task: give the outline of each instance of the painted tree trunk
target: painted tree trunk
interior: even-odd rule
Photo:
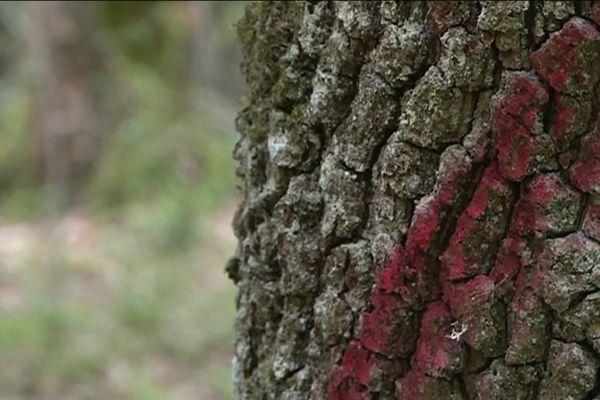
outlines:
[[[243,67],[249,86],[247,105],[238,117],[237,171],[243,180],[244,198],[234,222],[240,246],[226,268],[239,288],[234,367],[238,399],[400,399],[404,400],[531,399],[555,400],[600,398],[600,333],[600,3],[560,1],[462,2],[259,2],[249,6],[239,29],[245,60]]]

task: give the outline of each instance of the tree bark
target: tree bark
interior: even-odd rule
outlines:
[[[237,118],[241,137],[234,153],[245,196],[234,221],[239,247],[226,269],[239,287],[234,370],[238,399],[462,399],[596,399],[600,394],[600,118],[599,113],[600,3],[588,1],[489,1],[354,2],[258,2],[249,6],[238,27],[245,58],[243,66],[249,87],[246,106]]]

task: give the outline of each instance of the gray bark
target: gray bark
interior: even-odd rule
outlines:
[[[597,373],[600,362],[598,280],[600,269],[600,131],[597,125],[600,48],[600,5],[591,1],[429,2],[260,2],[250,5],[238,28],[244,54],[243,68],[248,84],[247,102],[237,121],[241,136],[234,153],[245,196],[233,223],[240,243],[226,270],[239,287],[234,366],[236,393],[238,399],[545,399],[592,399],[600,393]]]

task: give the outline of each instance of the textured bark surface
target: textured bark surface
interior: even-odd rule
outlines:
[[[249,90],[247,104],[237,120],[241,137],[234,152],[245,195],[234,223],[240,246],[226,269],[239,287],[234,368],[238,399],[401,399],[405,400],[472,399],[600,399],[600,100],[600,4],[596,1],[427,2],[259,2],[250,6],[239,26]]]

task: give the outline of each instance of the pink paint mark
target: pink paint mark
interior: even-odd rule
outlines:
[[[400,293],[402,288],[405,285],[402,273],[407,267],[404,248],[402,246],[398,246],[393,252],[390,263],[381,271],[379,273],[377,277],[376,288],[384,291],[388,293]]]
[[[556,194],[565,189],[565,187],[560,178],[557,174],[544,174],[536,178],[528,187],[529,191],[528,198],[532,201],[538,204],[546,205],[553,199]]]
[[[406,357],[414,352],[417,344],[419,324],[418,313],[411,308],[411,304],[427,302],[440,296],[441,292],[436,271],[431,269],[429,253],[441,230],[441,222],[449,211],[458,194],[459,182],[465,180],[472,164],[463,162],[453,169],[446,171],[439,178],[433,195],[422,201],[416,210],[407,239],[406,250],[400,245],[392,253],[390,261],[378,274],[371,298],[372,310],[363,313],[360,318],[359,342],[353,340],[345,352],[340,365],[335,366],[329,381],[328,394],[330,399],[362,398],[370,376],[377,361],[374,357],[375,352],[389,357]],[[439,367],[443,362],[443,354],[439,351],[434,361]],[[422,349],[427,348],[427,341],[422,344]]]
[[[409,315],[412,311],[407,307],[406,303],[394,296],[375,290],[372,295],[373,311],[362,314],[359,339],[364,347],[370,351],[383,354],[389,357],[401,357],[410,354],[414,348],[417,337],[416,329],[410,323]]]
[[[398,400],[440,400],[437,398],[433,398],[434,394],[428,393],[427,389],[428,383],[433,379],[428,377],[422,372],[416,369],[413,369],[404,377],[397,381]]]
[[[412,367],[429,375],[434,377],[447,376],[459,370],[461,366],[463,349],[461,342],[450,338],[452,327],[453,318],[446,306],[443,302],[438,301],[430,304],[423,316],[421,322],[421,326],[417,348],[412,360]]]
[[[547,77],[548,81],[552,87],[559,91],[563,90],[569,78],[569,74],[567,71],[567,67],[570,63],[572,67],[577,67],[576,62],[574,59],[573,61],[565,62],[564,65],[558,68],[552,73]]]
[[[354,380],[346,369],[335,364],[332,371],[329,382],[327,393],[329,400],[367,400],[371,397],[367,388],[363,386]]]
[[[538,119],[540,113],[539,110],[534,108],[535,109],[530,109],[525,111],[523,115],[523,125],[529,130],[533,130],[535,126],[535,124]]]
[[[468,317],[477,314],[480,305],[486,302],[493,294],[495,284],[488,276],[483,275],[479,275],[463,284],[449,284],[445,289],[444,296],[453,315],[457,317]]]
[[[371,311],[362,313],[358,337],[360,342],[353,341],[345,352],[340,365],[335,366],[329,381],[328,396],[331,400],[352,399],[362,399],[366,394],[365,390],[376,361],[374,354],[379,353],[391,358],[408,356],[416,349],[419,322],[414,311],[410,305],[418,301],[426,302],[441,295],[436,272],[431,270],[428,260],[431,244],[436,240],[441,228],[441,221],[449,210],[458,193],[459,181],[464,180],[470,169],[470,164],[461,166],[449,171],[439,178],[434,194],[423,201],[417,208],[407,239],[406,251],[400,245],[395,249],[388,264],[378,274],[371,299],[373,307]],[[442,362],[438,355],[437,364]]]
[[[535,70],[541,76],[556,90],[560,92],[564,90],[572,76],[581,75],[578,70],[580,64],[577,52],[577,47],[583,42],[594,38],[598,36],[598,32],[592,24],[581,18],[576,17],[567,22],[561,30],[551,35],[548,41],[545,42],[540,49],[532,53],[530,57]]]
[[[409,229],[407,243],[407,251],[411,257],[419,253],[426,253],[428,250],[436,232],[440,230],[440,217],[441,209],[439,200],[434,196],[429,196],[425,201],[418,205],[415,212],[411,226]]]
[[[539,112],[540,107],[548,101],[548,94],[541,84],[531,75],[524,73],[517,73],[509,84],[505,96],[501,99],[496,108],[496,112],[501,116],[511,116],[518,120],[526,129],[530,130],[534,127],[533,124]],[[500,118],[496,123],[503,128],[505,123],[510,127],[514,126],[514,122],[509,119],[504,119]]]
[[[414,290],[407,297],[403,297],[408,301],[413,302],[434,297],[439,293],[439,288],[435,286],[429,287],[428,283],[433,284],[429,276],[429,272],[428,252],[432,243],[439,232],[441,227],[440,223],[443,211],[443,206],[435,196],[429,196],[424,202],[417,206],[408,235],[407,244],[407,251],[408,262],[410,267],[406,269],[413,273],[412,280],[412,286],[403,286],[406,288],[410,287]]]
[[[519,181],[531,172],[535,152],[540,146],[539,138],[535,134],[535,127],[541,113],[541,109],[548,100],[548,94],[540,83],[531,76],[523,73],[517,75],[508,85],[505,96],[495,105],[493,112],[494,124],[498,135],[497,144],[499,165],[502,175],[509,180]]]
[[[517,202],[511,224],[511,233],[516,237],[526,236],[532,232],[540,228],[544,228],[540,221],[538,221],[536,206],[530,199],[525,196],[520,198]]]
[[[441,223],[458,195],[459,182],[464,180],[469,172],[470,166],[462,165],[448,171],[438,179],[434,194],[424,199],[416,208],[411,226],[408,233],[406,247],[407,266],[406,270],[412,272],[412,279],[404,281],[403,289],[409,292],[413,289],[411,295],[402,298],[411,303],[418,301],[430,301],[440,297],[441,289],[433,263],[435,263],[434,257],[430,255],[431,246],[438,237],[442,227]]]
[[[377,275],[375,288],[386,293],[393,293],[398,294],[408,303],[412,304],[430,296],[437,290],[432,286],[431,277],[428,277],[427,272],[428,264],[424,253],[418,252],[413,253],[413,257],[409,265],[406,253],[402,247],[398,247],[394,252],[391,262],[381,271]]]
[[[476,264],[467,263],[464,247],[469,236],[474,230],[476,225],[474,221],[467,217],[458,220],[455,232],[451,240],[451,244],[446,252],[439,257],[442,264],[442,272],[449,280],[454,280],[472,275],[480,267]]]
[[[392,253],[390,262],[378,274],[372,296],[372,309],[361,314],[358,340],[351,340],[339,364],[333,367],[328,388],[328,399],[333,400],[359,400],[371,398],[370,382],[378,363],[376,353],[392,359],[409,357],[412,353],[410,372],[396,381],[400,400],[431,400],[439,398],[436,377],[445,377],[460,372],[463,354],[462,341],[479,350],[494,343],[482,342],[478,333],[486,329],[500,286],[514,281],[516,293],[512,308],[524,312],[533,306],[526,298],[533,281],[535,293],[543,283],[544,275],[536,276],[525,268],[529,263],[524,257],[528,237],[547,230],[549,225],[547,210],[552,200],[568,191],[558,174],[545,174],[534,178],[516,205],[508,237],[503,243],[489,276],[482,275],[478,265],[480,258],[469,255],[465,250],[473,232],[482,226],[492,203],[491,193],[510,189],[506,180],[518,181],[535,172],[535,158],[542,145],[538,135],[542,110],[548,99],[548,93],[533,75],[518,72],[508,84],[505,95],[493,107],[493,122],[497,135],[496,152],[497,161],[488,167],[469,204],[459,218],[448,249],[440,258],[443,267],[440,273],[435,264],[435,246],[443,229],[442,224],[458,196],[459,188],[472,167],[462,166],[439,177],[434,192],[417,206],[404,248],[400,246]],[[584,81],[587,77],[579,68],[576,51],[579,44],[598,35],[597,30],[584,20],[575,18],[531,56],[536,71],[560,93],[573,78]],[[583,139],[581,154],[569,171],[573,183],[582,190],[600,190],[600,131]],[[575,111],[565,106],[562,98],[557,96],[557,109],[551,127],[552,136],[556,139],[566,138]],[[592,204],[584,222],[584,231],[590,235],[600,235],[600,206]],[[530,330],[526,324],[516,324],[513,333],[519,341],[527,340]],[[453,322],[467,328],[460,340],[449,339]],[[416,304],[428,304],[420,322],[420,328]],[[476,274],[474,278],[464,283],[453,283],[454,279],[462,279]],[[560,165],[569,166],[572,162],[566,155]],[[600,5],[593,8],[600,15]]]
[[[447,283],[444,288],[444,299],[447,303],[452,314],[458,321],[458,328],[464,331],[461,340],[478,350],[487,350],[489,343],[481,343],[481,340],[497,340],[496,336],[485,338],[480,333],[486,331],[492,322],[483,310],[489,310],[495,300],[495,285],[491,278],[485,275],[478,275],[464,284],[457,284]]]
[[[547,173],[535,177],[532,182],[528,185],[524,194],[519,200],[516,205],[511,226],[511,234],[518,236],[525,236],[533,234],[537,232],[545,233],[552,232],[559,232],[565,227],[561,226],[566,222],[558,220],[561,212],[551,203],[557,199],[568,199],[568,201],[578,201],[579,195],[572,189],[565,184],[559,174],[555,173]]]
[[[568,130],[570,124],[576,112],[577,111],[573,108],[566,107],[564,101],[560,95],[556,95],[556,107],[550,129],[552,135],[554,139],[559,140],[563,139]]]
[[[372,371],[375,365],[375,356],[362,346],[359,341],[351,341],[347,348],[342,359],[341,366],[354,378],[360,383],[368,387]]]
[[[575,164],[570,168],[570,179],[577,188],[585,192],[591,193],[592,192],[600,194],[600,125],[594,133],[587,136],[582,140],[580,154],[579,158]]]
[[[497,162],[493,162],[485,171],[483,177],[474,194],[472,199],[463,215],[468,218],[475,220],[483,216],[490,206],[490,191],[506,191],[510,190],[508,184],[499,173]]]
[[[472,249],[473,243],[485,244],[499,239],[503,232],[500,225],[490,226],[488,217],[498,217],[498,210],[493,209],[493,201],[503,204],[511,199],[511,190],[507,182],[500,174],[497,163],[493,162],[485,171],[483,177],[466,209],[460,216],[456,224],[455,230],[450,240],[448,248],[440,257],[444,279],[457,280],[486,272],[487,254]]]
[[[505,240],[496,258],[496,262],[490,274],[491,278],[497,286],[499,286],[513,279],[518,273],[521,267],[521,255],[525,248],[525,241],[520,237],[515,235],[510,237]]]
[[[598,186],[600,183],[600,160],[596,159],[592,159],[585,162],[579,162],[572,167],[570,173],[571,179],[576,187],[585,192],[598,192],[599,190]]]
[[[440,223],[448,209],[452,204],[457,195],[459,187],[458,182],[464,179],[470,170],[458,168],[450,171],[445,175],[439,178],[433,195],[427,197],[417,206],[414,215],[407,237],[406,250],[410,261],[418,254],[424,254],[428,252],[431,244],[434,240],[441,227]]]

